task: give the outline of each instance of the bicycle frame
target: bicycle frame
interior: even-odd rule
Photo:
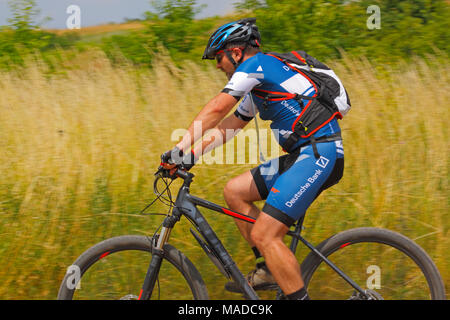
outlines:
[[[188,172],[178,170],[175,174],[185,180],[178,193],[174,208],[171,215],[166,217],[163,222],[161,231],[157,243],[153,245],[152,257],[144,282],[139,298],[143,300],[149,299],[151,295],[158,276],[164,253],[163,247],[168,241],[170,236],[170,232],[183,215],[190,221],[206,242],[206,243],[191,229],[192,234],[213,262],[223,274],[240,285],[243,293],[248,299],[255,300],[259,299],[257,294],[247,281],[215,233],[196,206],[200,206],[232,217],[250,223],[255,223],[256,219],[252,217],[236,212],[190,194],[189,189],[191,183],[194,175]],[[299,240],[315,253],[328,265],[353,287],[364,296],[366,296],[365,291],[361,288],[352,280],[330,261],[318,251],[315,247],[300,236],[303,222],[303,217],[295,226],[295,230],[286,232],[293,238],[289,249],[295,254]],[[282,293],[279,289],[277,297]]]

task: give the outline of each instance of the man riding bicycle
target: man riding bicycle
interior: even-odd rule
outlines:
[[[225,88],[204,107],[196,117],[186,133],[176,147],[161,156],[163,165],[167,170],[179,165],[189,170],[201,155],[223,144],[232,137],[226,134],[227,129],[239,130],[245,127],[259,112],[262,120],[271,120],[271,127],[277,140],[287,153],[279,158],[271,160],[230,180],[224,188],[224,197],[229,209],[257,218],[254,225],[235,219],[238,229],[251,246],[256,258],[256,269],[247,275],[247,280],[255,290],[274,289],[278,284],[288,299],[309,299],[302,279],[299,265],[294,255],[282,240],[290,227],[305,214],[306,210],[322,191],[337,183],[343,175],[344,155],[339,124],[334,116],[319,126],[311,138],[298,137],[290,143],[286,143],[294,133],[293,124],[297,122],[309,99],[318,92],[309,80],[272,55],[264,54],[260,51],[261,38],[254,19],[244,19],[221,26],[213,33],[204,52],[203,59],[216,59],[218,68],[226,74],[229,80]],[[290,99],[268,99],[260,93],[292,94]],[[195,142],[202,138],[203,134],[212,129],[211,135],[216,138],[194,146]],[[228,282],[225,287],[229,291],[240,292],[239,286],[233,282]],[[201,132],[194,137],[194,124],[197,120],[202,123]],[[263,210],[258,209],[252,202],[266,200]],[[233,114],[226,116],[241,98],[243,98]]]

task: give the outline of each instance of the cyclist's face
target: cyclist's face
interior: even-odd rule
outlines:
[[[234,66],[230,60],[224,50],[217,52],[216,59],[216,67],[226,73],[226,74],[229,80],[231,78],[235,70]],[[232,57],[235,61],[239,61],[242,57],[242,53],[241,49],[237,48],[232,48],[234,49],[225,49],[230,52]]]

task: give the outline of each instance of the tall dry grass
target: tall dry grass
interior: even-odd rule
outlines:
[[[159,155],[175,143],[169,140],[174,129],[187,127],[206,102],[221,90],[226,80],[219,71],[188,63],[180,70],[165,56],[157,58],[151,70],[137,69],[125,63],[119,67],[113,67],[107,58],[98,52],[88,52],[74,61],[66,62],[75,66],[59,75],[47,76],[45,66],[37,60],[30,60],[28,67],[19,73],[0,73],[0,258],[3,263],[0,273],[0,299],[54,299],[66,269],[78,255],[95,243],[109,237],[125,234],[151,234],[162,219],[136,215],[152,198],[153,173],[159,163]],[[353,109],[342,123],[346,158],[344,178],[339,184],[326,192],[312,205],[305,223],[307,238],[316,243],[334,233],[351,227],[380,226],[398,231],[416,240],[433,258],[440,270],[448,289],[450,284],[449,195],[449,143],[447,121],[449,117],[449,68],[447,58],[432,58],[389,66],[374,66],[365,60],[348,58],[331,63],[346,86],[352,101]],[[255,166],[251,164],[229,165],[205,165],[192,169],[196,176],[191,192],[223,205],[222,190],[228,179]],[[192,240],[185,236],[189,225],[182,221],[170,240],[197,264],[209,287],[212,299],[231,298],[222,289],[225,281]],[[244,272],[254,266],[252,255],[229,218],[206,213],[208,219]],[[164,211],[165,207],[157,206],[155,210]],[[299,257],[307,252],[301,249]]]

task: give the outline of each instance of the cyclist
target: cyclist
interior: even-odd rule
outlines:
[[[255,255],[256,269],[247,274],[247,280],[255,290],[272,290],[278,284],[288,299],[309,299],[302,279],[299,265],[295,256],[283,242],[283,238],[293,224],[305,214],[307,208],[322,191],[337,183],[343,175],[344,154],[341,137],[327,140],[326,137],[336,137],[340,130],[337,120],[334,118],[319,129],[314,135],[317,141],[325,137],[320,143],[310,143],[311,139],[300,139],[287,150],[287,154],[267,162],[230,180],[224,188],[224,198],[230,209],[257,218],[254,225],[235,219],[240,232],[250,245]],[[219,146],[233,137],[226,133],[226,129],[243,129],[259,112],[262,120],[271,120],[271,128],[277,140],[282,146],[292,131],[292,127],[308,100],[291,99],[280,101],[266,101],[255,93],[255,88],[272,92],[294,93],[310,96],[315,95],[315,89],[301,74],[289,68],[281,61],[272,56],[263,54],[260,49],[261,37],[253,17],[225,24],[215,31],[210,38],[202,59],[216,59],[218,68],[226,74],[229,80],[222,92],[208,102],[196,117],[181,140],[175,147],[161,156],[164,168],[173,170],[176,164],[181,164],[189,171],[200,156]],[[193,146],[207,130],[211,130],[214,139],[203,141],[200,145]],[[228,282],[225,287],[228,291],[239,292],[239,286],[233,282]],[[253,202],[266,199],[263,209],[259,210]],[[194,130],[194,124],[197,120],[202,123],[201,130]],[[243,98],[234,113],[227,115],[241,98]]]

